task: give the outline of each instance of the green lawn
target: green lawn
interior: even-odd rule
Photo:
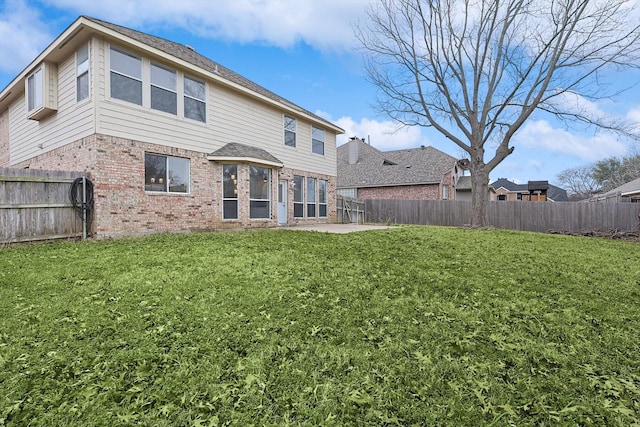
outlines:
[[[505,231],[425,227],[403,227],[343,235],[284,230],[156,236],[146,238],[78,243],[60,242],[0,249],[0,426],[75,426],[378,425],[566,425],[629,426],[640,420],[640,243]]]

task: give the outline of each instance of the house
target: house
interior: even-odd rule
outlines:
[[[595,195],[586,201],[601,202],[615,202],[613,203],[626,202],[636,203],[640,202],[640,178],[638,178],[622,185],[608,192]]]
[[[455,198],[456,179],[463,172],[458,166],[455,158],[430,146],[417,148],[381,152],[363,140],[355,137],[337,149],[337,187],[339,195],[363,200],[368,199],[443,200]]]
[[[471,193],[472,189],[471,176],[469,175],[463,175],[458,178],[456,186],[456,194],[455,199],[459,201],[471,201],[472,197]]]
[[[548,181],[530,181],[526,184],[517,184],[504,178],[501,178],[490,184],[490,200],[495,201],[550,201],[555,202],[568,201],[568,196],[566,190],[548,183]]]
[[[331,222],[335,220],[336,168],[336,135],[343,133],[341,128],[283,98],[194,51],[191,47],[90,17],[81,16],[61,34],[0,93],[0,167],[85,171],[94,186],[93,233],[99,237],[169,231],[264,227],[298,223]]]

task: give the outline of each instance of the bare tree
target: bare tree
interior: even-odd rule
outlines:
[[[570,200],[575,201],[587,199],[600,190],[601,187],[593,175],[593,166],[589,165],[570,168],[563,171],[557,176],[557,181],[568,191]]]
[[[369,78],[379,89],[378,107],[384,113],[403,124],[433,127],[468,153],[472,180],[472,227],[488,226],[488,174],[513,151],[511,139],[536,109],[572,123],[576,121],[629,135],[631,131],[624,123],[580,107],[579,99],[595,100],[610,96],[600,81],[610,69],[637,66],[640,46],[640,29],[633,1],[619,0],[380,0],[368,10],[369,21],[356,27],[356,33],[364,50]]]

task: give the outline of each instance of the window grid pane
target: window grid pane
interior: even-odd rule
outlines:
[[[312,152],[318,154],[324,155],[324,130],[319,128],[313,127],[312,125]]]
[[[183,81],[184,91],[184,117],[205,123],[206,121],[205,84],[184,75]]]
[[[189,119],[196,120],[202,122],[206,122],[206,105],[204,102],[184,96],[184,116]]]
[[[294,188],[294,218],[300,218],[304,217],[304,177],[295,175],[293,180]]]
[[[318,190],[319,194],[318,196],[319,206],[319,217],[327,217],[327,180],[322,180],[322,178],[319,182],[319,186]]]
[[[176,115],[177,113],[177,96],[175,92],[172,92],[159,87],[151,86],[151,108],[157,110],[165,112]]]
[[[189,159],[174,157],[168,157],[168,164],[169,174],[168,178],[169,186],[169,192],[189,193]]]
[[[142,63],[141,58],[127,53],[111,47],[110,54],[110,61],[111,71],[110,75],[111,91],[111,97],[139,105],[142,105]]]
[[[223,165],[223,219],[238,219],[238,203],[237,184],[238,180],[237,171],[237,165]]]
[[[190,171],[190,160],[186,158],[181,158],[148,153],[145,153],[145,191],[156,192],[189,193]]]
[[[307,178],[307,217],[316,217],[315,189],[316,183],[316,178]]]
[[[296,119],[285,115],[284,118],[284,142],[286,146],[295,147],[296,145]]]
[[[264,167],[254,166],[250,166],[250,218],[255,219],[267,219],[271,217],[270,212],[270,169]]]

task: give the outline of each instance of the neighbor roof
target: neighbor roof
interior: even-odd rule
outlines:
[[[495,190],[503,188],[510,192],[520,192],[527,193],[531,190],[542,189],[547,185],[547,198],[553,201],[568,201],[568,196],[566,190],[548,183],[547,181],[530,181],[526,184],[518,184],[507,179],[503,178],[500,178],[489,185]]]
[[[629,196],[636,195],[640,194],[640,178],[633,180],[603,194],[595,195],[593,198],[599,199],[604,198],[608,198],[619,195],[622,196]]]
[[[11,95],[11,86],[18,84],[28,73],[32,67],[36,66],[43,60],[53,57],[54,62],[60,59],[56,47],[61,49],[80,32],[87,29],[92,32],[106,34],[111,30],[121,36],[131,39],[198,68],[205,72],[216,76],[217,80],[229,82],[233,86],[245,89],[280,105],[285,109],[308,117],[315,121],[320,123],[338,133],[345,133],[341,128],[321,117],[293,103],[223,66],[196,52],[193,48],[162,38],[88,16],[81,16],[72,23],[65,31],[17,77],[5,88],[0,93],[0,102]]]
[[[418,148],[382,152],[361,140],[356,138],[337,148],[337,188],[352,188],[440,183],[444,174],[453,169],[456,162],[455,158],[430,146]],[[357,148],[359,158],[355,164],[349,164],[349,151]]]
[[[456,190],[467,190],[471,191],[472,189],[471,176],[466,175],[468,176],[460,176],[458,179],[456,186]]]

